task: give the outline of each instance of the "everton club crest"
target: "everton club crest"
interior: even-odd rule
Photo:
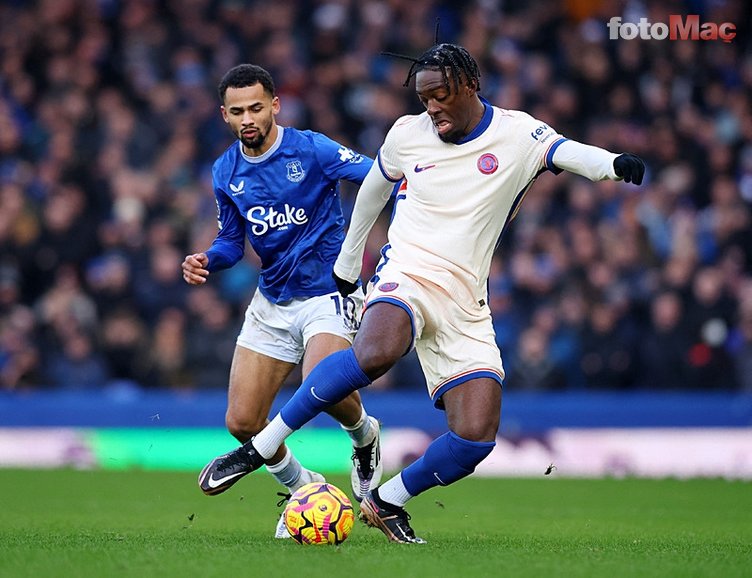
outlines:
[[[287,179],[292,182],[298,182],[302,181],[306,174],[304,169],[303,169],[301,161],[296,160],[290,162],[286,164],[287,172]]]

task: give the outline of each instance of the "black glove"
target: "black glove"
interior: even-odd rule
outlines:
[[[613,165],[615,173],[618,177],[623,178],[624,182],[628,183],[632,182],[636,185],[641,185],[645,170],[645,163],[637,156],[630,153],[623,153],[614,159]]]
[[[348,296],[357,290],[359,286],[357,282],[353,283],[340,278],[335,273],[331,273],[339,292],[342,296],[346,297]]]

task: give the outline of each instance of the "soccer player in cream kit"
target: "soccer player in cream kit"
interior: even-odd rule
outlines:
[[[262,261],[258,287],[246,312],[233,357],[228,396],[226,427],[241,442],[247,441],[265,425],[273,401],[288,375],[301,360],[304,377],[325,356],[350,346],[360,319],[363,296],[360,290],[348,296],[341,295],[332,276],[332,268],[344,237],[344,223],[338,190],[339,179],[361,183],[373,161],[317,132],[281,127],[275,121],[280,105],[271,75],[258,65],[242,64],[228,71],[219,84],[222,116],[238,139],[213,164],[213,182],[218,214],[218,235],[207,251],[186,256],[182,268],[185,281],[196,286],[206,282],[211,272],[231,267],[243,257],[246,237]],[[328,410],[351,436],[353,444],[352,487],[356,499],[360,499],[381,476],[378,420],[367,415],[356,392]],[[292,493],[307,482],[324,481],[324,477],[301,466],[290,450],[282,446],[265,461],[269,472]],[[223,492],[243,475],[232,452],[211,461],[217,467],[201,473],[198,484],[207,496]],[[277,525],[276,538],[290,537],[281,517]]]
[[[603,149],[568,140],[547,125],[525,113],[494,107],[478,95],[480,73],[476,62],[464,48],[451,44],[437,44],[413,61],[406,84],[414,75],[417,96],[427,111],[398,119],[387,135],[374,164],[360,188],[346,238],[333,270],[340,291],[346,295],[356,290],[367,235],[390,196],[394,183],[406,179],[399,192],[383,258],[370,282],[362,322],[352,348],[335,353],[322,361],[310,374],[293,397],[258,435],[236,451],[246,469],[257,469],[285,438],[329,405],[384,374],[403,355],[415,346],[434,406],[445,410],[449,431],[432,442],[423,456],[377,488],[373,488],[361,501],[361,519],[381,530],[390,540],[403,543],[425,543],[414,533],[403,505],[413,497],[433,487],[451,484],[470,474],[493,449],[500,420],[503,367],[488,306],[487,283],[492,255],[506,225],[510,222],[537,176],[547,170],[557,173],[565,169],[593,180],[616,179],[641,184],[645,165],[635,154],[613,154]]]

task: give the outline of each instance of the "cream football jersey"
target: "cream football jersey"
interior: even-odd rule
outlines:
[[[565,139],[549,126],[523,112],[496,108],[485,102],[485,115],[472,133],[456,144],[441,142],[427,113],[399,118],[387,135],[378,156],[379,166],[385,177],[394,182],[404,178],[407,183],[398,195],[388,236],[389,244],[384,256],[388,264],[413,277],[429,281],[444,288],[459,305],[476,308],[479,301],[486,299],[486,284],[493,252],[504,227],[513,217],[526,192],[540,173],[546,169],[558,172],[552,161],[554,151]]]

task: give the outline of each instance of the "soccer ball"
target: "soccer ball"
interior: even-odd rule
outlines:
[[[323,482],[314,482],[303,486],[293,493],[284,511],[284,518],[286,527],[292,538],[300,544],[323,545],[337,545],[343,542],[349,535],[354,524],[354,514],[351,502],[341,490],[332,484]]]

